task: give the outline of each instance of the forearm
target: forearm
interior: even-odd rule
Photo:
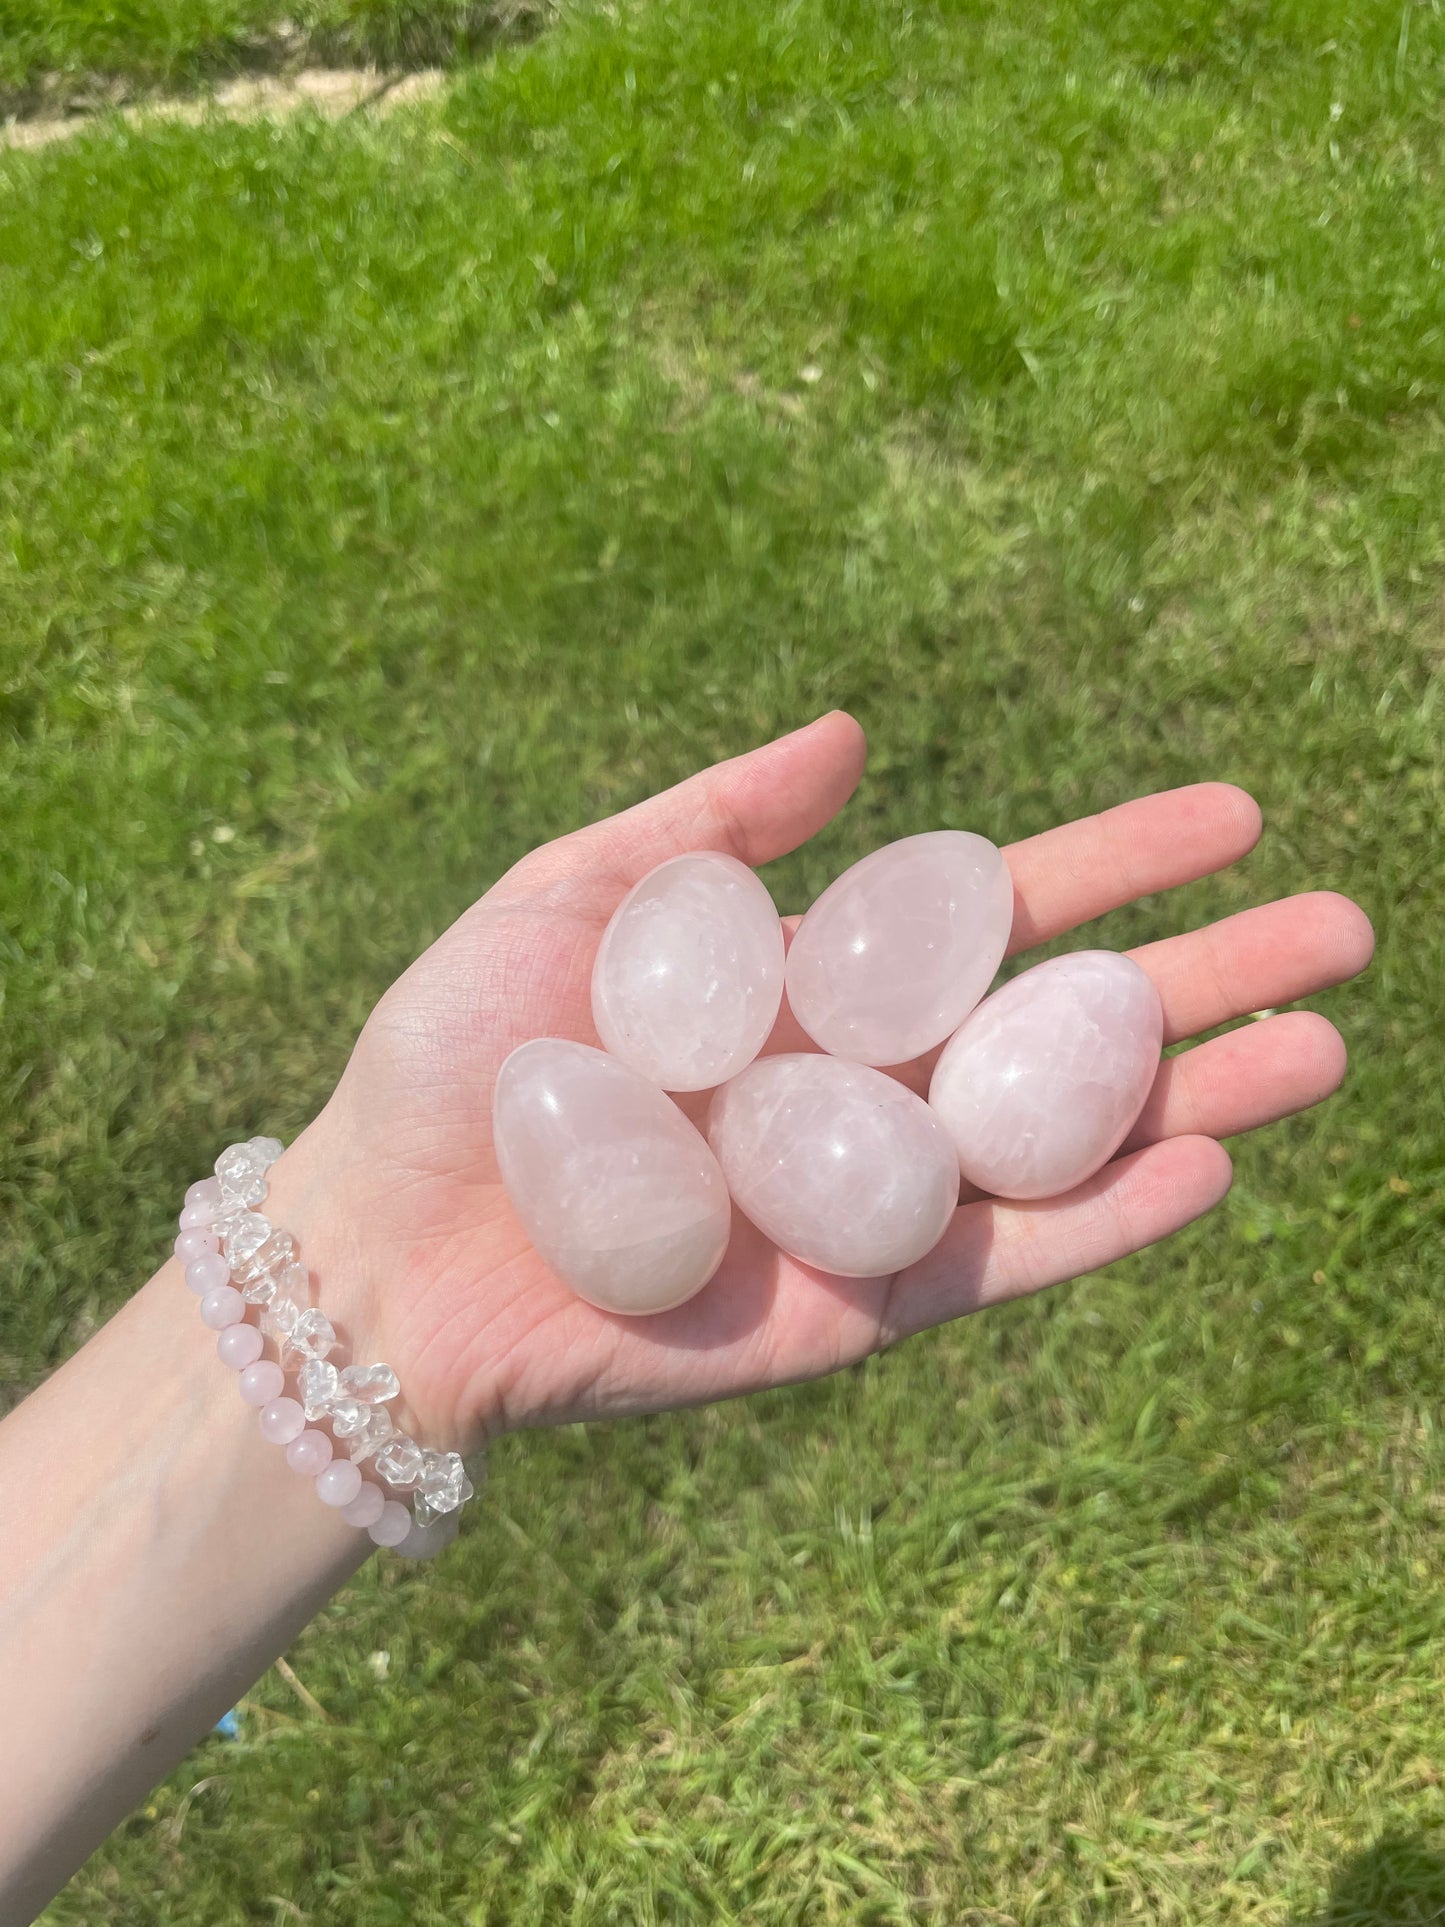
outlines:
[[[374,1549],[366,1533],[344,1523],[259,1433],[256,1413],[240,1402],[234,1374],[222,1366],[176,1260],[171,1259],[105,1327],[0,1424],[0,1924],[28,1921],[149,1789],[173,1767]],[[325,1243],[316,1162],[299,1146],[273,1170],[278,1220],[319,1246]],[[321,1301],[341,1329],[349,1316],[343,1281],[322,1279]]]

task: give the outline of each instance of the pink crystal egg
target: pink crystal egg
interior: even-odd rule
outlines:
[[[711,1089],[745,1067],[760,1051],[777,1016],[783,988],[784,944],[780,921],[768,890],[746,865],[719,852],[680,855],[655,868],[628,893],[609,922],[596,957],[591,986],[593,1018],[607,1051],[668,1091]]]
[[[822,1054],[790,1053],[762,1057],[714,1094],[707,1123],[710,1140],[736,1204],[762,1232],[794,1258],[835,1274],[870,1278],[890,1274],[924,1256],[942,1238],[958,1199],[958,1166],[947,1133],[922,1100],[883,1072]]]
[[[962,1176],[988,1193],[1015,1199],[1044,1199],[1068,1191],[1098,1170],[1117,1150],[1144,1106],[1157,1072],[1162,1042],[1162,1011],[1156,990],[1143,969],[1122,954],[1096,950],[1070,953],[1039,964],[1003,986],[974,1010],[946,1045],[933,1074],[928,1100],[955,1144]]]
[[[1013,885],[1001,852],[987,839],[968,832],[945,830],[910,836],[873,851],[838,877],[816,900],[797,929],[787,957],[786,986],[790,1008],[809,1037],[825,1051],[871,1066],[902,1064],[944,1041],[983,996],[1005,952],[1013,915]]]
[[[493,1108],[495,1146],[502,1180],[516,1215],[543,1260],[583,1298],[605,1310],[631,1314],[658,1312],[682,1303],[703,1287],[721,1262],[730,1232],[730,1205],[721,1170],[702,1136],[658,1085],[603,1051],[572,1041],[544,1037],[522,1044],[507,1056],[498,1073]]]

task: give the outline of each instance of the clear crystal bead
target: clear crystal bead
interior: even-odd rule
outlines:
[[[250,1253],[244,1257],[233,1255],[231,1262],[232,1276],[244,1279],[263,1273],[272,1275],[279,1281],[296,1258],[296,1245],[293,1235],[284,1230],[275,1229]]]
[[[418,1491],[413,1495],[412,1506],[414,1520],[417,1526],[425,1527],[431,1524],[442,1515],[443,1508],[436,1505],[434,1501],[430,1501],[422,1492]]]
[[[350,1438],[348,1448],[350,1456],[354,1461],[361,1462],[380,1450],[393,1437],[393,1423],[385,1406],[367,1406],[367,1419],[364,1428]]]
[[[226,1147],[216,1160],[214,1167],[215,1175],[224,1184],[227,1180],[260,1174],[261,1163],[248,1143],[237,1143]]]
[[[282,1288],[282,1281],[290,1274],[289,1260],[295,1249],[294,1241],[288,1232],[274,1231],[249,1258],[232,1261],[231,1278],[248,1302],[264,1304],[270,1302]]]
[[[304,1302],[310,1297],[310,1280],[309,1273],[305,1265],[299,1262],[293,1262],[287,1266],[281,1281],[285,1290],[299,1301]]]
[[[399,1396],[400,1388],[396,1372],[386,1364],[346,1367],[340,1374],[340,1389],[343,1394],[369,1404],[387,1402]]]
[[[312,1307],[298,1313],[286,1336],[284,1350],[293,1352],[310,1361],[324,1361],[336,1343],[336,1334],[328,1318],[318,1308]]]
[[[268,1307],[277,1297],[278,1289],[275,1278],[267,1273],[262,1273],[238,1286],[246,1302]]]
[[[225,1239],[225,1251],[233,1273],[240,1267],[245,1266],[271,1235],[272,1227],[265,1217],[250,1211],[244,1211],[232,1222]]]
[[[259,1203],[267,1193],[262,1164],[247,1144],[229,1146],[216,1160],[215,1170],[223,1206],[248,1207]]]
[[[285,1148],[281,1141],[273,1137],[257,1136],[248,1141],[246,1148],[252,1153],[254,1159],[264,1170],[280,1158]]]
[[[302,1366],[298,1374],[298,1392],[301,1397],[306,1418],[312,1421],[327,1412],[336,1396],[338,1379],[337,1368],[325,1359],[308,1359]]]
[[[426,1457],[422,1447],[407,1435],[398,1433],[377,1453],[375,1467],[379,1475],[390,1484],[403,1487],[416,1483],[425,1469]]]
[[[250,1208],[260,1203],[266,1196],[267,1186],[263,1177],[257,1172],[247,1172],[220,1179],[221,1200],[223,1208],[230,1207]]]
[[[290,1298],[277,1294],[263,1309],[260,1321],[260,1328],[265,1335],[282,1340],[290,1333],[301,1314],[300,1307]]]
[[[330,1402],[328,1412],[337,1438],[349,1438],[362,1432],[367,1424],[371,1408],[359,1400],[337,1397]]]
[[[437,1513],[454,1511],[468,1498],[473,1497],[473,1487],[468,1479],[460,1456],[453,1452],[427,1452],[426,1465],[419,1483],[419,1494]]]
[[[229,1241],[244,1218],[250,1215],[249,1211],[240,1207],[222,1207],[208,1229],[219,1241],[223,1250],[227,1249]]]

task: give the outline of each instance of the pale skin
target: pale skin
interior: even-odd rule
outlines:
[[[404,1386],[398,1421],[429,1443],[469,1452],[511,1429],[683,1407],[821,1375],[934,1325],[1090,1271],[1169,1236],[1221,1201],[1231,1168],[1219,1141],[1309,1107],[1336,1089],[1346,1064],[1339,1033],[1312,1012],[1274,1014],[1167,1059],[1133,1136],[1106,1169],[1067,1197],[1026,1206],[966,1195],[940,1247],[892,1279],[840,1280],[797,1266],[740,1221],[719,1274],[697,1299],[667,1314],[629,1321],[580,1302],[533,1254],[500,1189],[491,1141],[490,1096],[498,1064],[515,1044],[543,1034],[594,1041],[587,986],[605,921],[632,883],[670,855],[712,848],[758,867],[806,842],[840,810],[863,772],[863,732],[839,712],[527,856],[466,912],[380,999],[329,1102],[273,1170],[267,1215],[294,1231],[350,1358],[391,1362]],[[369,1540],[330,1513],[257,1432],[172,1260],[0,1426],[0,1927],[30,1919],[155,1782],[164,1776],[372,1551]],[[1134,900],[1225,868],[1254,846],[1261,815],[1247,794],[1208,782],[1130,802],[1010,847],[1016,954]],[[1362,970],[1373,949],[1369,921],[1347,898],[1315,891],[1135,950],[1162,996],[1167,1043],[1321,992]],[[785,1014],[769,1048],[799,1048]],[[468,1530],[486,1531],[485,1495],[470,1508]],[[51,1470],[44,1489],[29,1471],[41,1453]],[[250,1119],[234,1135],[271,1129],[274,1119]],[[926,1061],[898,1073],[921,1088]]]

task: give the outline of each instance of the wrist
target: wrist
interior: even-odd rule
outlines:
[[[390,1160],[378,1157],[374,1136],[355,1116],[343,1082],[335,1096],[268,1170],[268,1197],[259,1208],[269,1221],[292,1232],[311,1279],[311,1302],[326,1314],[337,1332],[339,1352],[356,1365],[385,1360],[397,1370],[402,1392],[390,1409],[397,1427],[435,1451],[462,1453],[477,1484],[483,1448],[504,1430],[498,1400],[458,1396],[460,1386],[472,1392],[474,1383],[457,1370],[457,1351],[448,1344],[449,1328],[430,1314],[438,1294],[458,1307],[476,1298],[476,1250],[468,1237],[417,1234],[414,1221],[427,1217],[418,1204],[434,1190],[422,1174],[399,1173]],[[450,1210],[438,1208],[436,1216],[445,1223]]]
[[[337,1336],[337,1359],[362,1365],[389,1357],[380,1327],[382,1296],[374,1270],[375,1254],[365,1234],[366,1217],[361,1182],[361,1160],[349,1151],[331,1112],[323,1110],[266,1171],[266,1197],[256,1208],[273,1227],[291,1233],[309,1280],[302,1309],[313,1305],[327,1316]],[[402,1400],[393,1404],[393,1415],[402,1423]]]
[[[397,1348],[381,1313],[396,1296],[381,1289],[369,1164],[348,1149],[331,1113],[324,1113],[289,1149],[260,1138],[234,1143],[216,1163],[217,1176],[194,1184],[181,1226],[221,1209],[214,1226],[221,1253],[197,1254],[189,1278],[201,1298],[202,1319],[219,1330],[216,1350],[235,1372],[242,1400],[258,1406],[263,1434],[283,1448],[295,1471],[315,1472],[317,1493],[354,1526],[414,1557],[438,1550],[454,1535],[457,1511],[475,1492],[461,1458],[448,1442],[436,1442],[408,1390],[414,1361]]]

